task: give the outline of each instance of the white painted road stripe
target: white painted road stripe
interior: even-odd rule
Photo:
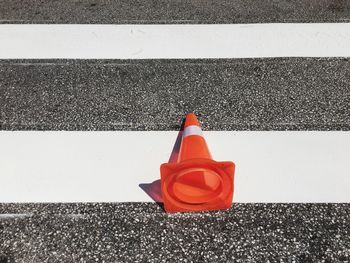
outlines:
[[[350,57],[350,23],[345,23],[293,24],[283,23],[281,24],[245,24],[217,25],[18,25],[0,25],[0,59],[43,59],[47,58],[98,59],[133,59],[172,58],[176,59],[187,58],[241,58],[276,57]]]
[[[104,132],[20,132],[2,131],[0,135],[0,186],[0,202],[77,202],[94,201],[105,202],[152,201],[139,187],[139,183],[149,183],[160,178],[159,167],[161,163],[167,161],[176,138],[177,132],[134,132],[128,131]],[[212,154],[216,160],[233,160],[236,164],[235,202],[350,202],[350,168],[349,164],[350,148],[350,132],[213,132],[204,132]]]

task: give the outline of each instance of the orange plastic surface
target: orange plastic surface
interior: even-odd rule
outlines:
[[[232,204],[234,185],[234,172],[235,166],[233,162],[217,162],[212,159],[206,143],[202,135],[191,135],[182,138],[178,159],[176,163],[168,163],[162,164],[160,168],[161,174],[161,186],[165,210],[168,212],[186,212],[195,211],[218,210],[230,208]],[[184,128],[195,125],[200,127],[197,119],[194,114],[188,114],[185,123]]]

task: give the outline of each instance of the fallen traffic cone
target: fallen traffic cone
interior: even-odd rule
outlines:
[[[231,207],[232,203],[234,184],[234,170],[235,166],[233,162],[217,162],[213,160],[210,153],[205,140],[203,137],[201,128],[196,116],[192,113],[186,115],[179,154],[176,163],[168,163],[162,164],[160,168],[161,174],[161,185],[164,207],[167,212],[183,212],[227,209]]]

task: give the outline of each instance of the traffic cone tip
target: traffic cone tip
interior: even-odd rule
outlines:
[[[200,124],[195,114],[193,113],[188,113],[185,120],[184,127],[185,128],[189,126],[193,126],[192,125],[200,127]]]

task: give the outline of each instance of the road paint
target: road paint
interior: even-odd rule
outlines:
[[[178,132],[143,131],[139,132],[124,131],[108,132],[77,132],[1,131],[0,136],[0,188],[0,202],[120,202],[153,201],[138,185],[152,182],[160,178],[159,165],[169,159]],[[349,164],[350,148],[350,132],[266,131],[262,132],[238,131],[205,131],[204,135],[215,160],[233,160],[236,164],[235,193],[234,202],[350,202],[350,168]]]
[[[350,23],[308,23],[304,24],[292,23],[281,23],[279,24],[239,24],[207,25],[65,25],[35,25],[6,24],[0,26],[0,59],[46,59],[50,58],[93,59],[148,59],[157,58],[164,59],[171,58],[175,59],[194,58],[247,58],[270,57],[350,57]]]

